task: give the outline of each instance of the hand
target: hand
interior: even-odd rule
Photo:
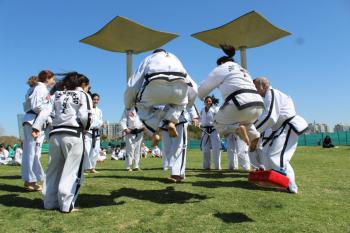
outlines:
[[[132,131],[131,130],[127,128],[128,129],[124,129],[124,133],[127,134],[128,134]]]
[[[36,129],[32,129],[32,137],[36,139],[37,138],[40,136],[40,131]]]
[[[192,125],[197,126],[195,127],[199,127],[199,122],[198,118],[193,118],[192,121]]]

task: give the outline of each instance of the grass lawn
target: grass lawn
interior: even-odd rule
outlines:
[[[295,195],[271,189],[261,189],[247,182],[247,173],[223,171],[201,171],[201,151],[190,150],[187,161],[187,177],[184,183],[178,184],[165,183],[169,172],[161,170],[161,159],[146,158],[141,161],[142,172],[125,172],[123,161],[115,161],[107,160],[98,166],[99,174],[90,174],[86,177],[77,202],[80,212],[65,214],[55,211],[44,211],[40,193],[28,193],[22,188],[23,183],[20,177],[20,167],[8,166],[0,166],[0,233],[11,232],[178,232],[334,232],[350,232],[350,147],[343,147],[332,149],[322,149],[314,147],[299,147],[292,161],[299,187],[299,194]],[[226,153],[223,153],[223,168],[227,167]],[[45,166],[48,160],[44,154],[42,162]]]

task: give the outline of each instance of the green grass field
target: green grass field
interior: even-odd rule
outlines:
[[[299,194],[295,195],[271,189],[263,189],[247,183],[247,173],[223,171],[201,171],[201,153],[196,150],[189,151],[187,162],[187,178],[183,184],[167,184],[165,178],[170,174],[161,169],[161,159],[146,158],[141,161],[143,170],[139,172],[124,172],[124,162],[108,160],[98,166],[99,174],[90,174],[86,177],[77,202],[80,212],[65,214],[55,211],[44,211],[40,193],[28,193],[22,188],[23,184],[20,178],[20,167],[8,166],[0,166],[0,193],[1,233],[10,232],[285,232],[350,232],[350,147],[342,147],[334,149],[322,149],[314,147],[299,147],[292,161],[299,187]],[[223,168],[227,167],[226,153],[223,153]],[[43,164],[46,164],[47,156],[43,156]]]

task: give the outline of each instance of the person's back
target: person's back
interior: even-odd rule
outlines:
[[[83,122],[86,124],[87,119],[85,118],[86,114],[80,114],[79,111],[81,108],[82,103],[85,103],[89,101],[84,101],[84,99],[88,99],[87,94],[82,91],[78,90],[70,90],[68,91],[58,91],[55,97],[54,108],[55,116],[52,123],[53,127],[65,126],[74,127],[81,127]]]
[[[167,125],[168,131],[172,137],[176,137],[177,133],[175,127],[181,114],[185,109],[186,105],[193,105],[197,94],[197,86],[188,74],[179,60],[176,56],[161,49],[157,49],[140,64],[137,70],[129,81],[127,90],[125,91],[124,98],[125,108],[128,110],[136,106],[140,118],[146,127],[153,135],[153,141],[152,145],[158,145],[160,138],[157,132],[159,126],[162,121]],[[166,105],[165,109],[158,109],[156,105]]]

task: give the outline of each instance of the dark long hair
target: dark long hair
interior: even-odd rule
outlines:
[[[220,65],[229,61],[235,62],[234,61],[233,57],[235,54],[236,48],[235,50],[234,46],[222,44],[220,44],[220,46],[223,51],[226,55],[227,56],[223,56],[217,59],[217,65]]]
[[[210,98],[212,100],[212,104],[215,106],[217,106],[219,103],[219,99],[218,99],[213,95],[211,96],[206,96],[204,100],[204,102],[208,101],[206,100]]]
[[[89,83],[89,79],[84,75],[77,72],[71,72],[66,74],[62,81],[63,83],[64,88],[68,90],[74,90],[78,87],[81,87],[84,82],[87,86]]]

